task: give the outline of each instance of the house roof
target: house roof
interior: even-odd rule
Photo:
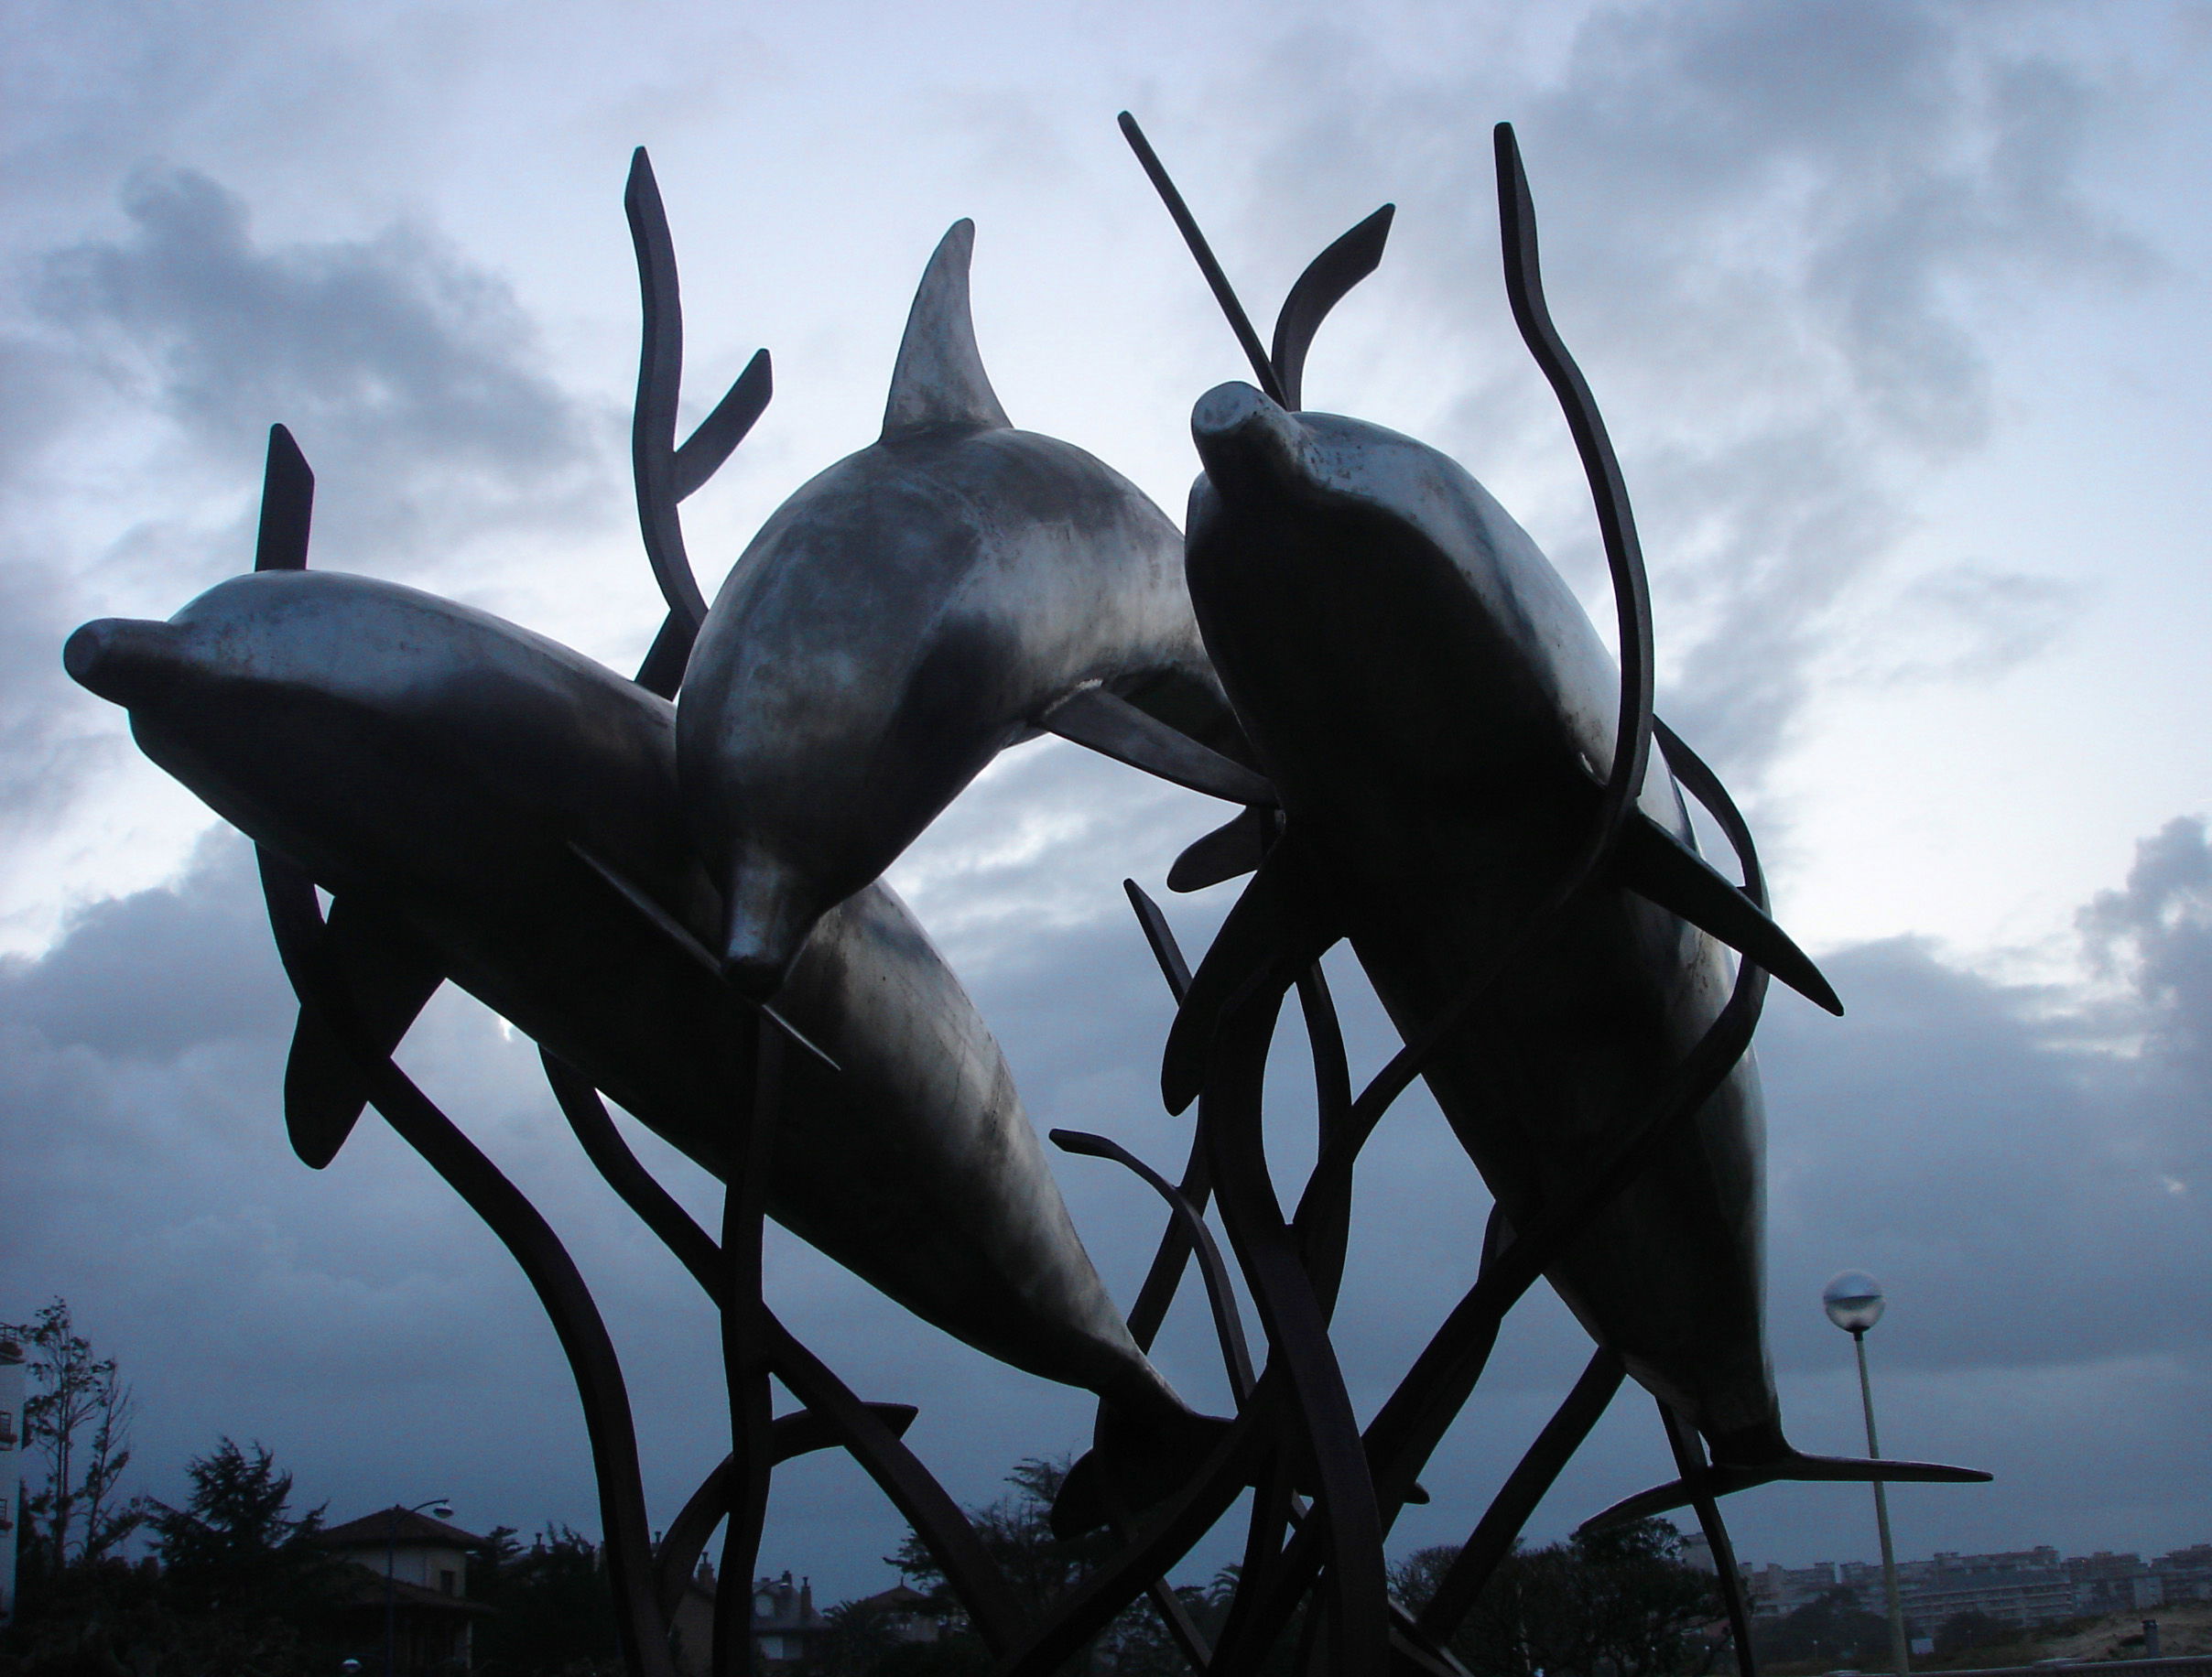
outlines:
[[[395,1606],[413,1610],[483,1617],[496,1611],[488,1605],[449,1595],[398,1578],[388,1580],[390,1597]],[[357,1560],[342,1565],[337,1585],[342,1607],[381,1607],[386,1598],[387,1580],[382,1573]]]
[[[889,1610],[908,1611],[927,1607],[930,1604],[930,1597],[902,1583],[875,1595],[862,1599],[856,1606],[879,1607]]]
[[[383,1549],[389,1542],[417,1547],[436,1546],[467,1549],[479,1546],[487,1540],[418,1512],[396,1507],[366,1515],[324,1530],[317,1535],[325,1546],[345,1549]]]

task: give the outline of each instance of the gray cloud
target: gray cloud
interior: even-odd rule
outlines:
[[[281,1018],[287,994],[259,917],[259,891],[248,851],[232,838],[213,835],[201,847],[207,861],[190,871],[188,889],[158,889],[89,904],[71,918],[60,941],[42,958],[0,957],[0,987],[9,1014],[57,1049],[83,1048],[113,1060],[165,1063],[194,1045],[265,1033],[270,1018]]]
[[[2178,817],[2140,846],[2124,888],[2098,893],[2079,914],[2080,928],[2102,971],[2122,975],[2142,1005],[2147,1070],[2201,1075],[2212,1070],[2212,849],[2207,848],[2206,824],[2200,817]]]
[[[103,710],[62,677],[59,647],[75,622],[123,599],[165,614],[198,586],[243,568],[250,555],[264,435],[272,420],[289,423],[318,472],[315,562],[405,576],[439,565],[469,542],[513,530],[591,530],[621,505],[603,470],[613,428],[607,416],[567,395],[545,372],[534,329],[504,284],[423,231],[402,223],[365,239],[264,246],[253,238],[244,201],[202,174],[146,169],[123,193],[129,233],[48,251],[26,263],[26,329],[0,342],[0,824],[18,833],[50,827],[118,756]]]
[[[1996,420],[1988,330],[2030,308],[2029,289],[2141,277],[2154,261],[2086,191],[2087,126],[2112,115],[2112,92],[2087,61],[1940,0],[1773,7],[1747,0],[1595,7],[1554,65],[1469,36],[1466,56],[1439,36],[1430,63],[1412,69],[1348,27],[1311,27],[1269,54],[1261,81],[1297,89],[1302,113],[1255,168],[1247,242],[1267,251],[1317,246],[1316,209],[1399,198],[1403,211],[1376,298],[1415,298],[1420,319],[1467,323],[1451,342],[1393,343],[1350,303],[1327,339],[1428,368],[1458,361],[1459,398],[1429,435],[1488,481],[1523,484],[1520,510],[1581,584],[1603,589],[1586,501],[1548,393],[1523,361],[1498,297],[1489,124],[1513,118],[1533,177],[1553,310],[1606,408],[1640,514],[1654,580],[1668,714],[1710,757],[1749,782],[1775,759],[1808,699],[1825,681],[1889,677],[1886,661],[1849,644],[1887,611],[1847,611],[1903,587],[1883,573],[1908,525],[1905,493],[1917,479],[1983,444]],[[2002,618],[1946,672],[1965,678],[2028,655],[2047,635]],[[1979,602],[2003,613],[2036,583],[1990,575]],[[1339,373],[1311,386],[1320,406],[1341,401]]]
[[[145,170],[132,179],[122,199],[132,230],[123,241],[82,243],[46,256],[33,298],[43,319],[102,358],[108,373],[159,404],[192,440],[229,462],[253,460],[271,421],[287,422],[320,472],[319,536],[338,552],[373,553],[385,568],[422,563],[429,538],[450,541],[492,525],[573,519],[600,488],[594,418],[539,372],[533,330],[505,287],[419,229],[400,224],[365,240],[261,248],[252,238],[245,202],[201,173]]]
[[[67,687],[59,675],[59,646],[70,622],[70,596],[50,568],[23,558],[8,563],[10,544],[0,542],[0,832],[15,833],[50,823],[92,771],[103,753],[84,739],[100,707]]]

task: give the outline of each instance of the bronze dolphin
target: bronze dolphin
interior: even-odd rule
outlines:
[[[730,574],[701,628],[682,682],[677,724],[678,772],[696,840],[727,906],[716,940],[732,979],[754,997],[773,993],[821,914],[871,882],[1001,750],[1054,725],[1046,713],[1083,694],[1125,698],[1209,745],[1234,752],[1233,727],[1206,659],[1183,584],[1181,536],[1138,488],[1079,448],[1009,426],[974,344],[967,283],[973,227],[961,221],[939,243],[913,303],[878,440],[808,481],[765,523]]]
[[[332,936],[368,976],[391,1043],[448,975],[710,1172],[721,1174],[749,1088],[754,1034],[719,978],[665,937],[608,877],[616,877],[699,938],[719,931],[720,893],[694,860],[678,807],[670,704],[568,648],[496,618],[391,582],[331,573],[273,568],[222,582],[165,623],[106,619],[78,630],[64,654],[73,677],[127,709],[146,752],[249,837],[292,860],[336,895]],[[788,1055],[765,1204],[777,1220],[927,1321],[1013,1367],[1097,1392],[1142,1433],[1172,1434],[1191,1417],[1133,1342],[1072,1226],[994,1040],[924,932],[887,887],[872,885],[829,912],[785,987],[785,1014],[842,1068]],[[287,1099],[302,1155],[326,1163],[359,1109],[359,1095],[302,1087],[298,1052]]]
[[[1189,588],[1210,655],[1285,810],[1285,828],[1268,866],[1307,882],[1308,917],[1348,937],[1395,1024],[1412,1041],[1533,919],[1576,859],[1614,752],[1619,676],[1575,596],[1522,528],[1469,473],[1438,450],[1376,425],[1325,413],[1290,412],[1241,383],[1201,397],[1191,424],[1203,465],[1187,516]],[[1612,874],[1576,897],[1426,1063],[1425,1080],[1513,1228],[1568,1201],[1720,1012],[1732,982],[1719,931],[1824,1005],[1840,1009],[1810,961],[1700,860],[1674,774],[1653,754]],[[1970,1469],[1804,1457],[1784,1440],[1763,1330],[1763,1119],[1756,1066],[1748,1053],[1643,1174],[1595,1219],[1547,1276],[1589,1332],[1708,1439],[1716,1470],[1744,1484],[1774,1477],[1982,1479]],[[1238,975],[1201,972],[1169,1046],[1166,1088],[1176,1109],[1196,1091],[1208,1044],[1205,997],[1225,998]]]

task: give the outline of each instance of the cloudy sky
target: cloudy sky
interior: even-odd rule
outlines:
[[[1849,1349],[1816,1302],[1836,1270],[1871,1269],[1894,1301],[1872,1344],[1890,1450],[1990,1467],[1994,1486],[1898,1492],[1900,1549],[2163,1549],[2212,1538],[2211,769],[2207,381],[2212,5],[1849,0],[1478,5],[449,5],[16,0],[0,101],[0,1122],[6,1127],[0,1317],[61,1293],[136,1386],[139,1488],[175,1497],[185,1460],[225,1434],[265,1441],[334,1518],[445,1493],[466,1525],[597,1524],[580,1426],[551,1336],[501,1252],[388,1132],[371,1125],[320,1175],[285,1148],[276,1090],[290,1015],[239,841],[134,752],[120,715],[64,681],[60,643],[92,615],[162,616],[247,563],[266,426],[291,425],[320,476],[314,563],[428,586],[633,665],[660,614],[633,531],[625,456],[637,300],[620,195],[632,146],[651,147],[684,270],[692,417],[764,343],[776,357],[775,406],[686,519],[708,587],[795,485],[873,435],[911,285],[948,222],[975,217],[978,333],[1007,411],[1106,457],[1180,517],[1193,399],[1242,363],[1112,122],[1137,111],[1263,319],[1311,254],[1382,200],[1400,206],[1388,259],[1323,333],[1307,397],[1444,446],[1500,494],[1604,614],[1596,536],[1565,427],[1512,328],[1499,283],[1489,124],[1517,124],[1537,195],[1554,311],[1605,407],[1637,504],[1656,591],[1663,712],[1721,767],[1761,826],[1782,919],[1818,955],[1851,1011],[1840,1022],[1780,995],[1762,1043],[1771,1111],[1771,1323],[1785,1417],[1803,1448],[1858,1448]],[[1002,1038],[1037,1123],[1107,1131],[1163,1163],[1184,1146],[1154,1092],[1167,1001],[1120,898],[1214,819],[1203,802],[1050,741],[1002,759],[894,872]],[[521,1043],[448,991],[402,1057],[569,1236],[628,1354],[658,1521],[719,1454],[712,1322],[574,1155]],[[915,1441],[960,1497],[985,1499],[1013,1457],[1079,1446],[1087,1402],[982,1361],[783,1237],[770,1254],[775,1303],[865,1396],[921,1403]],[[1431,1109],[1409,1099],[1367,1165],[1341,1337],[1371,1407],[1472,1273],[1485,1197]],[[1496,1369],[1426,1478],[1438,1500],[1400,1529],[1405,1544],[1458,1537],[1588,1351],[1547,1297],[1516,1315]],[[881,1588],[899,1525],[850,1464],[818,1457],[782,1477],[765,1559],[838,1596]],[[1777,1486],[1732,1505],[1747,1559],[1871,1557],[1862,1491]],[[1538,1517],[1538,1537],[1666,1474],[1651,1406],[1630,1394]],[[1144,1192],[1107,1164],[1066,1161],[1063,1186],[1109,1283],[1130,1296],[1157,1226]],[[1195,1401],[1222,1401],[1195,1299],[1184,1300],[1161,1359]],[[1391,1044],[1345,968],[1356,1054],[1374,1066]],[[706,1185],[647,1137],[640,1143],[701,1208]],[[1195,946],[1224,903],[1174,905]]]

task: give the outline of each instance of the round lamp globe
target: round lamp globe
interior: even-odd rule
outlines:
[[[1837,1275],[1823,1291],[1823,1304],[1829,1319],[1839,1328],[1856,1335],[1870,1329],[1880,1320],[1884,1309],[1884,1297],[1880,1284],[1870,1274],[1853,1271]]]

